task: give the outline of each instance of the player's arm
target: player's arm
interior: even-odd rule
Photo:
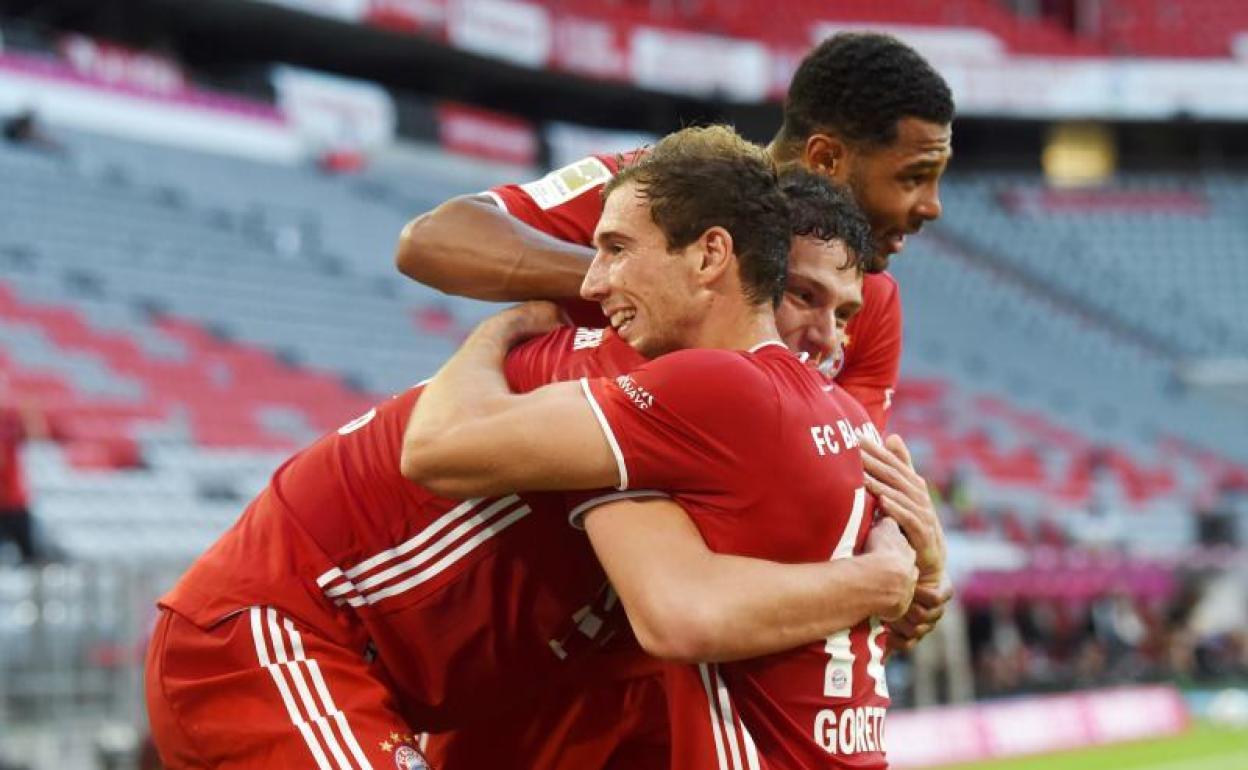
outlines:
[[[864,554],[852,558],[808,564],[784,564],[711,552],[685,511],[669,498],[612,501],[589,511],[584,523],[595,551],[622,602],[641,647],[656,657],[688,662],[736,660],[774,653],[810,643],[852,626],[869,616],[896,618],[908,608],[917,575],[913,551],[893,521],[885,520],[872,531]]]
[[[503,211],[487,194],[454,198],[409,222],[402,231],[395,257],[397,268],[408,277],[449,294],[494,301],[575,298],[594,254],[591,248],[555,238]]]
[[[614,452],[578,382],[555,383],[526,394],[512,394],[504,374],[505,356],[514,344],[558,326],[560,317],[556,308],[548,303],[529,303],[500,313],[481,323],[424,389],[405,431],[400,470],[407,478],[447,497],[466,498],[533,490],[593,489],[620,485],[620,473]]]

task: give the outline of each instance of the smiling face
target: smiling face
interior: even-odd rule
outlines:
[[[925,223],[938,219],[942,212],[939,194],[939,182],[951,158],[951,127],[947,124],[936,124],[916,118],[904,118],[897,122],[897,137],[891,144],[881,147],[845,148],[844,161],[833,167],[833,177],[851,187],[858,204],[869,219],[877,246],[876,258],[871,266],[872,271],[885,269],[891,256],[904,248],[907,235],[917,233]]]
[[[649,204],[635,183],[628,182],[609,193],[594,236],[597,252],[582,284],[581,295],[587,300],[599,303],[612,326],[623,339],[649,359],[685,347],[704,313],[709,297],[696,279],[701,241],[697,239],[687,247],[669,251],[666,237],[651,216]]]
[[[795,237],[791,247],[788,278],[785,293],[776,312],[776,322],[781,338],[792,351],[806,353],[816,366],[832,359],[838,353],[845,326],[861,308],[863,303],[863,275],[856,266],[847,266],[847,251],[844,243],[839,241],[825,241],[809,237]]]

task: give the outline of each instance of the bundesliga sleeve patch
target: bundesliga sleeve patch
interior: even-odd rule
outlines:
[[[520,186],[533,200],[539,207],[545,210],[561,205],[585,192],[606,182],[612,175],[610,170],[599,158],[589,157],[551,172],[539,179]]]

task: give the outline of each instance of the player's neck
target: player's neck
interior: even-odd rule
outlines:
[[[716,303],[707,310],[697,343],[691,347],[733,350],[749,350],[763,343],[780,339],[775,320],[774,312],[770,305],[751,305],[741,302]]]

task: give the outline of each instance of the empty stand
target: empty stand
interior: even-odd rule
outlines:
[[[416,153],[351,179],[314,172],[67,133],[68,159],[0,147],[0,363],[14,388],[45,403],[59,444],[33,448],[31,467],[40,521],[50,538],[76,555],[104,558],[162,548],[187,559],[233,519],[284,453],[365,410],[372,401],[431,375],[474,321],[494,308],[414,286],[393,271],[391,249],[409,216],[457,193],[480,189],[512,170],[470,171],[461,161]],[[1175,371],[1187,357],[1247,351],[1244,271],[1237,260],[1248,242],[1239,213],[1248,201],[1248,183],[1238,178],[1128,177],[1112,190],[1071,194],[1044,190],[1032,176],[982,174],[952,177],[946,186],[946,219],[894,261],[907,308],[905,379],[896,398],[893,426],[912,440],[934,478],[957,473],[976,500],[959,526],[1027,545],[1082,543],[1117,538],[1162,551],[1193,540],[1191,505],[1237,474],[1248,480],[1243,412],[1176,386]]]

